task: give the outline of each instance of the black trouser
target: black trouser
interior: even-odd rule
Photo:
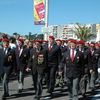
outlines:
[[[43,77],[43,73],[38,73],[37,78],[37,87],[36,96],[39,97],[42,95],[42,83]]]
[[[0,82],[1,84],[4,76],[4,71],[2,67],[0,67]]]
[[[18,76],[18,89],[23,89],[24,82],[24,78],[25,68],[24,66],[26,65],[23,65],[23,67],[22,65],[20,69],[19,67]]]
[[[47,81],[48,88],[48,90],[51,94],[54,90],[55,84],[55,77],[57,69],[57,66],[55,65],[49,65],[48,68],[47,78],[48,82]]]
[[[32,71],[32,76],[34,87],[35,93],[36,95],[37,89],[37,71],[34,75]]]
[[[11,66],[6,66],[8,67],[4,67],[4,73],[3,84],[4,94],[8,94],[9,93],[9,89],[8,85],[9,81],[9,77],[11,73]]]

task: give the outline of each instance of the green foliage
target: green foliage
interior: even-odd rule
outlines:
[[[91,33],[91,27],[88,27],[84,25],[82,26],[78,23],[77,22],[77,27],[74,28],[76,29],[75,33],[78,38],[78,39],[82,40],[87,41],[92,38],[95,37],[95,34]]]
[[[43,40],[44,35],[42,34],[33,34],[30,32],[29,31],[29,35],[25,35],[25,38],[31,40],[39,40],[39,39]]]

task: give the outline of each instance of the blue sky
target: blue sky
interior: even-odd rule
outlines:
[[[56,24],[62,25],[70,23],[77,23],[75,22],[84,23],[100,23],[100,0],[49,0],[49,25],[58,25]],[[11,34],[15,32],[17,32],[21,34],[28,34],[28,32],[37,33],[41,33],[41,27],[44,27],[42,26],[38,26],[34,25],[33,10],[33,0],[0,0],[0,32],[5,32]]]

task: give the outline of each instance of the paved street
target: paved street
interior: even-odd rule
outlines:
[[[7,100],[34,100],[34,89],[32,87],[32,81],[31,76],[29,76],[25,78],[25,80],[24,89],[22,93],[20,94],[17,93],[17,81],[15,80],[10,82],[9,87],[10,85],[10,97],[7,98]],[[45,86],[44,85],[43,95],[41,99],[41,100],[68,100],[67,87],[64,88],[62,92],[60,88],[55,88],[54,97],[52,98],[53,99],[49,98],[49,94],[45,92],[47,91]],[[87,95],[86,93],[87,97],[83,99],[81,96],[82,95],[79,95],[80,99],[81,100],[100,100],[100,87],[96,87],[98,88],[95,90],[96,91],[91,93],[88,89]],[[2,93],[3,93],[1,85],[0,86],[0,100],[3,100],[1,99],[2,97]]]

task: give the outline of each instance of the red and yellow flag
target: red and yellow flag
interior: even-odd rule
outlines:
[[[44,0],[34,0],[34,24],[37,25],[44,25],[45,23],[45,4]]]

